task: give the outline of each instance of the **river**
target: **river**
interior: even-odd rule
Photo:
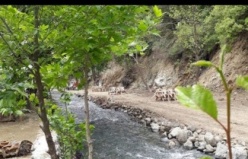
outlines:
[[[205,155],[195,150],[185,150],[181,148],[167,149],[165,148],[165,144],[161,141],[158,133],[153,133],[146,127],[142,125],[131,120],[127,114],[122,112],[111,110],[103,109],[99,107],[95,104],[89,101],[90,109],[90,118],[91,124],[94,124],[95,126],[92,137],[93,141],[93,147],[94,151],[93,156],[94,159],[197,159]],[[67,106],[68,110],[74,114],[75,114],[77,122],[82,122],[84,119],[84,99],[80,98],[75,95],[73,95],[70,102]],[[57,91],[53,91],[52,94],[53,99],[62,107],[65,108],[64,104],[59,101],[60,95]]]

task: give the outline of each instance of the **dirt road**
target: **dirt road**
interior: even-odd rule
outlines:
[[[212,118],[207,115],[199,110],[190,109],[180,104],[179,102],[175,101],[170,102],[166,101],[155,101],[155,97],[152,98],[153,94],[148,92],[144,93],[132,93],[128,92],[130,93],[119,95],[114,95],[114,101],[122,103],[126,105],[149,110],[155,113],[159,116],[165,117],[167,119],[177,121],[184,124],[198,128],[202,128],[209,131],[221,134],[225,137],[225,133],[221,126],[215,122]],[[233,139],[237,139],[241,141],[245,141],[248,142],[248,92],[243,92],[236,94],[235,91],[232,97],[231,112],[231,126],[232,130],[231,135]],[[226,109],[225,94],[215,93],[215,99],[218,105],[218,120],[226,126]],[[95,92],[89,91],[89,95],[94,96],[103,96],[108,97],[108,92]],[[71,91],[77,93],[83,93],[83,91]]]

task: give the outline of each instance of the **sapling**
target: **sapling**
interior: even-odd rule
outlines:
[[[232,82],[227,82],[227,80],[223,72],[223,66],[225,53],[228,52],[227,49],[227,45],[223,45],[222,49],[221,50],[219,61],[219,66],[216,65],[209,61],[202,60],[192,63],[193,66],[208,67],[213,67],[220,76],[222,83],[224,87],[226,98],[226,103],[227,117],[226,126],[219,121],[218,118],[217,104],[213,97],[212,92],[208,89],[198,84],[194,85],[191,87],[184,87],[180,86],[176,87],[177,97],[178,101],[182,104],[188,107],[196,109],[199,109],[206,113],[216,121],[224,130],[226,134],[227,139],[228,153],[229,159],[232,159],[231,132],[231,96],[232,90],[236,88],[237,86],[245,89],[248,90],[248,75],[244,76],[238,76],[236,79],[236,85]]]

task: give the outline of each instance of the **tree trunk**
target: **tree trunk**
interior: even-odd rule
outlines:
[[[43,124],[42,129],[45,135],[46,141],[48,145],[48,152],[50,155],[52,159],[59,159],[58,154],[57,156],[55,145],[51,134],[49,121],[47,116],[47,112],[45,106],[43,92],[43,85],[41,81],[41,76],[39,71],[39,67],[40,66],[36,65],[35,78],[38,91],[38,96],[40,112],[40,115],[39,115]]]
[[[92,67],[92,74],[93,84],[96,85],[97,85],[96,74],[95,67]]]
[[[85,75],[85,79],[86,81],[84,89],[85,91],[84,95],[85,107],[85,116],[86,130],[86,134],[88,149],[88,159],[92,159],[93,157],[93,146],[91,138],[90,129],[90,119],[89,110],[88,95],[88,84],[89,86],[88,79],[88,71],[86,68],[84,71]]]
[[[32,57],[29,57],[33,60],[34,64],[34,66],[35,74],[34,72],[35,82],[37,87],[37,91],[39,103],[40,112],[39,117],[40,117],[43,124],[42,129],[45,135],[46,141],[48,145],[48,152],[50,155],[52,159],[59,159],[59,157],[56,152],[55,143],[54,145],[53,139],[51,134],[49,121],[47,116],[47,112],[45,106],[44,98],[43,94],[44,86],[42,83],[42,78],[40,72],[40,67],[38,62],[39,56],[39,43],[38,39],[39,35],[38,29],[39,31],[39,6],[35,6],[34,9],[34,25],[37,32],[34,36],[34,41],[35,49],[34,53]]]

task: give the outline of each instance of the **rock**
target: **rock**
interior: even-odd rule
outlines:
[[[154,82],[157,87],[161,87],[165,86],[165,82],[164,78],[163,78],[159,77],[161,78],[156,78],[154,81]]]
[[[216,146],[217,143],[215,139],[213,134],[209,132],[207,132],[204,136],[204,138],[207,144],[210,144],[212,146]]]
[[[179,130],[177,135],[176,138],[180,144],[182,144],[186,142],[188,138],[188,130],[182,129],[180,130]]]
[[[188,150],[189,150],[193,149],[193,145],[192,141],[188,139],[183,145],[184,148]]]
[[[158,119],[157,118],[153,118],[152,120],[154,123],[158,123]]]
[[[166,137],[164,137],[160,139],[162,140],[160,141],[167,143],[169,143],[170,140]]]
[[[171,139],[174,137],[170,134],[168,134],[168,138]]]
[[[236,145],[236,146],[232,148],[233,159],[247,159],[247,151],[245,147],[240,145]],[[229,156],[226,157],[229,158]]]
[[[194,133],[190,130],[187,130],[187,134],[188,136],[192,136],[193,134]]]
[[[194,132],[193,135],[194,138],[198,138],[198,133],[196,132]]]
[[[161,132],[165,132],[165,126],[163,125],[161,125],[159,131]]]
[[[200,135],[202,134],[198,135],[198,138],[197,136],[196,140],[201,141],[205,141],[204,136],[205,135]]]
[[[168,146],[170,147],[168,148],[172,148],[176,147],[176,143],[174,141],[170,140]]]
[[[160,126],[156,123],[151,123],[151,128],[153,132],[159,132],[159,130]]]
[[[197,129],[196,131],[199,135],[202,131],[202,129]]]
[[[161,137],[167,137],[167,132],[163,132],[161,135]]]
[[[196,140],[194,136],[191,136],[187,139],[193,142],[195,142],[195,140]]]
[[[227,146],[226,145],[221,143],[220,141],[217,145],[217,147],[215,153],[215,158],[222,159],[226,159],[227,155]]]
[[[195,141],[194,144],[194,145],[197,149],[200,145],[199,141]]]
[[[176,137],[181,130],[181,128],[180,127],[176,127],[172,129],[171,130],[170,134],[172,137]]]
[[[219,135],[217,135],[214,137],[216,142],[217,143],[222,141],[222,137]]]
[[[169,125],[164,125],[164,131],[169,132],[171,130],[171,126]]]
[[[32,142],[27,140],[22,140],[24,141],[21,141],[18,153],[18,156],[23,156],[27,155],[31,153],[31,149],[33,144]]]
[[[209,144],[207,144],[206,147],[207,148],[203,151],[206,153],[210,153],[214,152],[214,148]]]
[[[193,132],[197,131],[196,130],[196,128],[192,126],[188,126],[188,130],[189,130]]]
[[[206,144],[207,145],[205,141],[200,141],[199,143],[199,147],[198,145],[197,150],[202,151],[206,148]]]
[[[149,125],[151,122],[151,118],[145,118],[146,123]]]

